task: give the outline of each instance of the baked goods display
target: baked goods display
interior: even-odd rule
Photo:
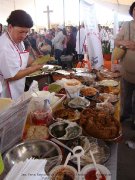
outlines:
[[[91,136],[102,139],[113,139],[119,136],[120,134],[121,127],[120,126],[120,122],[116,120],[113,116],[108,113],[104,111],[88,108],[81,112],[80,123],[80,124],[86,133]]]

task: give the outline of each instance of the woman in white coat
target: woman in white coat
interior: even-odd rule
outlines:
[[[25,76],[26,76],[40,69],[43,65],[37,65],[31,66],[32,61],[31,61],[29,57],[29,53],[24,49],[23,41],[26,37],[30,29],[33,25],[33,22],[31,16],[24,11],[22,10],[15,10],[14,12],[13,10],[7,20],[8,26],[7,32],[6,32],[0,36],[0,48],[1,46],[0,55],[0,81],[2,85],[2,88],[1,97],[9,97],[13,99],[17,99],[24,91],[25,83]]]

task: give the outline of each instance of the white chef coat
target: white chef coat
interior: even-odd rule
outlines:
[[[86,44],[85,40],[86,42],[86,31],[84,27],[81,27],[80,30],[79,30],[78,30],[76,38],[76,48],[77,54],[84,54],[85,50],[84,49],[84,45]],[[79,37],[79,33],[80,35],[80,40]],[[80,34],[79,32],[80,31]]]
[[[1,46],[0,55],[0,81],[2,84],[2,88],[3,90],[1,94],[1,97],[9,97],[13,99],[17,99],[24,91],[25,83],[25,78],[13,81],[7,81],[6,79],[13,77],[17,74],[19,70],[24,69],[26,68],[28,61],[29,53],[25,51],[24,50],[23,44],[21,43],[17,46],[12,40],[7,33],[4,33],[0,38],[0,48]]]
[[[52,44],[54,45],[54,49],[58,49],[62,51],[63,51],[64,47],[63,42],[65,38],[65,36],[62,31],[59,31],[56,35],[52,40]]]

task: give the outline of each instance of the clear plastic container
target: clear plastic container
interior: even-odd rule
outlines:
[[[52,110],[50,106],[49,100],[47,99],[44,100],[44,105],[43,109],[35,110],[35,111],[31,113],[32,123],[36,125],[45,125],[49,126],[51,123],[53,118],[52,117]]]

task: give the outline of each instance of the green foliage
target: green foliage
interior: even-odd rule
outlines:
[[[103,41],[102,44],[102,50],[103,54],[111,54],[110,49],[110,42],[108,41]]]

